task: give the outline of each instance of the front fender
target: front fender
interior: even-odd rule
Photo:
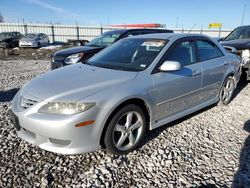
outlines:
[[[96,135],[101,138],[105,125],[108,120],[108,119],[114,111],[118,107],[125,102],[132,99],[138,99],[143,100],[149,112],[150,118],[150,128],[153,121],[153,112],[152,108],[153,104],[152,100],[150,98],[150,86],[153,87],[153,84],[144,80],[144,82],[140,82],[140,87],[138,87],[138,81],[139,80],[135,79],[122,84],[113,86],[106,89],[100,92],[94,94],[83,99],[82,102],[96,102],[97,106],[95,107],[98,109],[98,113],[96,116],[97,121],[97,126],[94,131],[95,131]]]

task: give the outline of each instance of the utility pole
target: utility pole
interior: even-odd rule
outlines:
[[[243,25],[245,14],[247,5],[245,4],[244,3],[243,16],[242,14],[241,26]]]

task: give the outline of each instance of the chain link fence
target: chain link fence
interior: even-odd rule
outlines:
[[[71,25],[64,25],[42,24],[33,24],[13,23],[0,23],[0,32],[4,32],[17,31],[23,33],[21,34],[34,33],[44,33],[49,36],[51,42],[65,42],[69,39],[81,39],[90,40],[94,38],[107,31],[118,29],[122,29],[122,28],[103,26],[93,26]],[[168,29],[174,30],[174,32],[179,33],[195,33],[204,34],[213,37],[224,37],[228,35],[232,30],[233,29],[191,29],[193,30],[188,29],[170,28],[166,28]]]

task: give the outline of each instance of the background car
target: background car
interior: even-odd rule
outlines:
[[[125,29],[121,30],[109,31],[92,40],[84,46],[82,47],[76,47],[63,50],[57,52],[52,56],[51,65],[51,70],[68,65],[73,64],[80,62],[85,61],[106,47],[115,42],[123,38],[130,36],[140,35],[142,34],[163,33],[173,33],[173,31],[171,30],[159,29]]]
[[[20,32],[3,32],[1,33],[0,34],[0,47],[5,48],[18,47],[19,40],[21,39],[22,35]]]
[[[243,73],[247,80],[250,80],[250,26],[241,26],[232,31],[229,35],[220,41],[223,46],[231,46],[235,48],[236,48],[237,52],[236,53],[238,54],[242,61],[243,65]]]
[[[19,90],[13,100],[10,113],[18,134],[21,138],[46,150],[66,154],[74,154],[92,151],[98,149],[101,145],[111,152],[119,155],[128,153],[135,149],[143,139],[146,129],[151,130],[215,103],[227,105],[231,100],[241,73],[241,67],[239,59],[236,55],[229,53],[218,43],[203,35],[173,34],[151,34],[125,38],[108,47],[94,56],[85,63],[76,64],[56,71],[50,71],[32,80]]]
[[[29,33],[31,34],[27,34],[23,36],[19,42],[19,47],[39,47],[46,46],[48,45],[50,41],[48,36],[46,34],[42,33],[34,34],[36,33]]]

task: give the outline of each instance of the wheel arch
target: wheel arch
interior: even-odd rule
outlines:
[[[138,106],[142,109],[144,113],[146,118],[147,126],[146,128],[148,129],[150,128],[151,112],[149,105],[144,99],[138,98],[129,98],[131,99],[126,99],[126,100],[122,102],[117,105],[116,106],[109,115],[105,122],[104,127],[103,127],[100,139],[100,145],[104,148],[105,148],[104,139],[105,135],[108,125],[111,120],[111,119],[114,115],[116,113],[122,108],[130,104],[134,104]]]
[[[229,76],[232,76],[235,82],[236,82],[235,73],[234,71],[229,71],[224,78],[221,85],[221,88],[223,84]]]

